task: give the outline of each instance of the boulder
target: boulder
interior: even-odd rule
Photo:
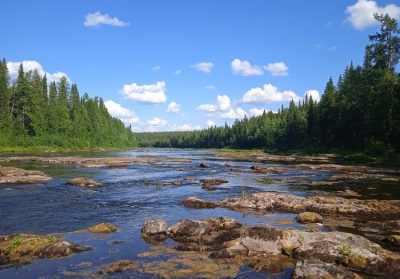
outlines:
[[[44,172],[38,171],[30,171],[19,168],[11,167],[1,167],[0,165],[0,184],[30,184],[41,183],[52,179],[51,177],[47,176]]]
[[[242,227],[242,224],[232,218],[224,216],[225,217],[209,218],[203,220],[211,225],[214,231],[235,229]]]
[[[119,230],[114,224],[108,223],[101,223],[99,224],[98,224],[88,228],[87,230],[90,232],[95,233],[105,233],[118,232]]]
[[[171,184],[177,186],[181,185],[181,181],[175,180],[177,181],[172,181]]]
[[[150,219],[145,222],[141,231],[141,232],[146,234],[149,235],[153,235],[163,233],[168,229],[167,224],[164,220],[160,219]]]
[[[59,241],[61,242],[52,243],[42,248],[37,250],[34,254],[34,256],[36,256],[40,258],[57,258],[66,257],[76,253],[88,250],[89,249],[68,241]]]
[[[105,275],[128,270],[133,270],[137,269],[140,265],[138,262],[127,260],[122,260],[117,262],[108,264],[107,265],[103,265],[101,269],[98,273],[100,275]]]
[[[214,208],[218,207],[218,204],[215,203],[210,201],[203,200],[199,198],[195,197],[187,197],[182,201],[178,204],[188,207],[200,209],[201,208]]]
[[[226,163],[222,166],[225,167],[230,167],[232,166],[228,163]]]
[[[185,177],[184,180],[189,181],[195,181],[198,179],[191,177]]]
[[[210,168],[210,165],[206,163],[202,162],[199,164],[199,167],[204,168]]]
[[[296,218],[297,222],[305,224],[308,223],[322,223],[323,221],[323,217],[320,215],[316,213],[312,212],[302,212],[304,213],[299,213]]]
[[[85,177],[77,177],[68,181],[67,184],[72,185],[84,187],[102,187],[105,185],[102,183],[100,183],[93,180],[89,178]]]
[[[324,278],[328,279],[332,278],[339,279],[361,279],[361,277],[348,270],[344,269],[332,264],[322,262],[318,260],[305,260],[301,261],[298,261],[296,265],[295,269],[292,274],[291,279],[315,279],[319,278],[324,279]]]
[[[211,225],[207,222],[188,219],[183,219],[178,222],[171,227],[167,230],[168,233],[173,236],[185,236],[183,237],[199,236],[204,235],[209,233],[213,230],[212,229]]]

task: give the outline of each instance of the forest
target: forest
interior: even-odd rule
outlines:
[[[11,82],[5,57],[0,63],[0,149],[14,148],[52,147],[54,148],[90,150],[96,148],[121,148],[138,146],[129,126],[127,129],[121,120],[111,117],[106,108],[102,98],[91,98],[86,92],[81,98],[76,84],[70,85],[67,78],[63,76],[58,82],[52,81],[48,83],[46,75],[41,76],[37,70],[25,72],[21,63],[20,65],[17,78]]]
[[[277,113],[264,111],[261,116],[247,118],[236,120],[232,126],[212,127],[199,131],[143,133],[134,133],[140,147],[210,148],[222,148],[226,147],[243,149],[288,150],[314,148],[351,150],[365,152],[371,154],[400,153],[400,75],[396,72],[396,68],[400,54],[400,38],[395,35],[400,33],[396,20],[386,15],[373,15],[381,24],[380,32],[369,36],[370,43],[365,48],[363,65],[354,65],[352,61],[340,76],[336,83],[330,77],[326,85],[325,90],[319,102],[307,96],[302,102],[296,103],[292,100],[287,108],[281,107]]]

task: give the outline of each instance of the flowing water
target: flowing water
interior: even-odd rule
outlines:
[[[150,218],[164,219],[169,226],[181,219],[203,219],[211,217],[228,216],[234,218],[246,226],[264,223],[282,227],[303,227],[292,221],[296,214],[242,214],[221,208],[211,209],[190,209],[177,204],[188,196],[196,196],[206,200],[217,201],[224,198],[240,196],[244,193],[249,194],[262,191],[276,191],[305,196],[321,191],[336,191],[348,188],[361,194],[361,198],[400,199],[400,189],[396,183],[391,181],[357,181],[330,186],[309,186],[308,181],[325,179],[331,173],[327,171],[308,170],[288,164],[235,161],[224,158],[216,158],[213,151],[153,149],[120,152],[80,153],[81,156],[130,157],[150,156],[152,162],[148,164],[132,164],[125,168],[105,168],[95,169],[79,168],[69,165],[60,165],[17,162],[0,164],[4,166],[11,166],[43,171],[54,179],[43,184],[21,185],[0,185],[0,235],[15,233],[48,234],[58,235],[66,233],[66,240],[93,247],[94,249],[63,259],[48,260],[44,259],[36,260],[31,264],[14,268],[0,269],[0,278],[69,278],[75,272],[95,269],[104,264],[126,259],[138,261],[144,266],[149,263],[168,260],[168,254],[145,257],[141,254],[150,250],[154,246],[145,242],[141,237],[140,231],[144,222]],[[295,266],[289,264],[280,269],[260,272],[246,266],[240,266],[236,273],[224,275],[240,278],[289,278]],[[282,173],[267,176],[281,182],[267,184],[258,179],[266,176],[246,173],[252,165],[261,165],[286,170]],[[98,235],[90,233],[69,233],[87,228],[101,222],[110,222],[120,228],[120,232],[104,235]],[[66,185],[67,180],[80,176],[85,176],[106,184],[105,187],[93,189]],[[222,178],[230,182],[219,186],[217,191],[204,191],[197,181],[184,181],[183,177],[193,177],[197,179]],[[156,278],[160,276],[145,269],[138,273],[131,272],[117,273],[107,277],[113,278]],[[165,183],[180,179],[182,185],[157,187],[155,183]],[[184,158],[192,160],[187,163],[178,163],[168,162],[168,158]],[[376,169],[375,172],[399,176],[398,172],[388,169]],[[306,176],[305,181],[293,182],[283,182],[287,179]],[[174,242],[168,239],[160,248],[173,247]],[[210,164],[211,168],[198,168],[200,161]],[[244,172],[234,173],[229,170],[233,167],[237,167]],[[85,278],[85,274],[81,273],[73,278]],[[90,268],[80,263],[91,262]],[[112,244],[112,240],[119,240],[121,244]],[[224,167],[224,163],[229,163],[231,167]],[[222,273],[214,277],[225,277]],[[164,163],[157,164],[158,160]]]

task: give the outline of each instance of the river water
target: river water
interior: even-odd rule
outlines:
[[[265,223],[275,226],[305,228],[294,222],[282,222],[278,221],[293,219],[296,214],[242,214],[221,208],[211,209],[190,209],[177,204],[188,196],[196,196],[206,200],[217,201],[224,198],[241,196],[244,190],[246,194],[263,191],[276,191],[305,196],[321,191],[336,191],[348,188],[360,193],[362,198],[400,199],[399,187],[394,187],[393,182],[355,181],[334,186],[311,186],[303,181],[297,182],[283,182],[289,178],[306,176],[305,181],[322,180],[331,174],[327,171],[312,171],[291,165],[275,163],[236,161],[226,158],[215,157],[215,151],[178,150],[170,149],[153,149],[118,152],[86,153],[77,154],[82,156],[133,157],[150,156],[152,164],[132,164],[125,168],[105,168],[95,169],[79,168],[69,165],[60,165],[17,162],[0,164],[4,166],[11,166],[43,171],[54,179],[43,184],[21,185],[0,185],[0,235],[19,233],[66,235],[66,240],[72,241],[78,244],[89,245],[95,249],[63,259],[48,260],[44,259],[36,260],[31,264],[14,268],[0,269],[0,278],[89,278],[90,272],[105,264],[126,259],[141,262],[141,272],[126,272],[109,275],[108,278],[160,278],[169,276],[152,271],[151,267],[145,265],[167,260],[173,256],[165,254],[144,258],[143,253],[153,249],[155,245],[146,243],[141,236],[140,231],[144,222],[150,218],[164,219],[170,226],[182,219],[203,219],[211,217],[230,216],[246,226]],[[214,274],[215,278],[231,277],[240,278],[289,278],[295,266],[290,264],[277,271],[257,271],[245,265],[239,267],[238,272]],[[267,176],[281,181],[274,183],[264,183],[259,179],[266,176],[246,173],[252,165],[259,165],[286,170],[282,173]],[[99,235],[88,233],[70,233],[87,228],[101,222],[110,222],[120,228],[120,232],[104,235]],[[85,176],[106,184],[106,187],[91,189],[66,185],[67,180],[80,176]],[[193,177],[197,179],[222,178],[230,182],[219,186],[217,191],[204,191],[198,181],[184,181],[183,177]],[[157,187],[155,183],[165,183],[180,179],[182,185]],[[192,160],[187,163],[168,162],[168,158],[184,158]],[[374,172],[398,175],[394,170],[377,168]],[[189,276],[213,278],[212,274],[195,273]],[[174,247],[174,241],[167,240],[160,248]],[[211,168],[198,168],[200,162],[208,163]],[[229,171],[234,166],[244,171],[238,173]],[[112,244],[112,240],[119,240],[121,244]],[[224,167],[224,163],[229,163],[231,167]],[[91,263],[90,267],[82,263]]]

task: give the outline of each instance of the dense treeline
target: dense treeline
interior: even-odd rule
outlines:
[[[395,20],[386,15],[374,15],[381,24],[381,31],[369,37],[371,44],[366,46],[363,65],[354,66],[352,62],[339,77],[336,85],[331,77],[327,83],[321,99],[318,103],[309,96],[297,104],[292,100],[287,108],[281,108],[277,113],[265,112],[260,116],[236,120],[232,126],[214,127],[199,131],[181,132],[135,133],[139,146],[169,147],[216,148],[228,147],[235,148],[244,148],[289,149],[310,147],[341,148],[348,150],[361,150],[374,153],[390,150],[400,152],[400,75],[395,71],[400,53],[400,38],[396,36],[400,31]]]
[[[18,76],[11,84],[6,61],[4,58],[0,63],[0,147],[11,147],[56,146],[64,148],[70,148],[89,149],[97,147],[121,147],[136,146],[136,140],[130,128],[126,128],[121,121],[110,116],[101,97],[89,98],[87,93],[80,97],[76,83],[70,86],[66,77],[62,77],[57,83],[53,81],[48,84],[46,75],[41,76],[37,70],[30,71],[25,73],[21,64],[18,72]]]

